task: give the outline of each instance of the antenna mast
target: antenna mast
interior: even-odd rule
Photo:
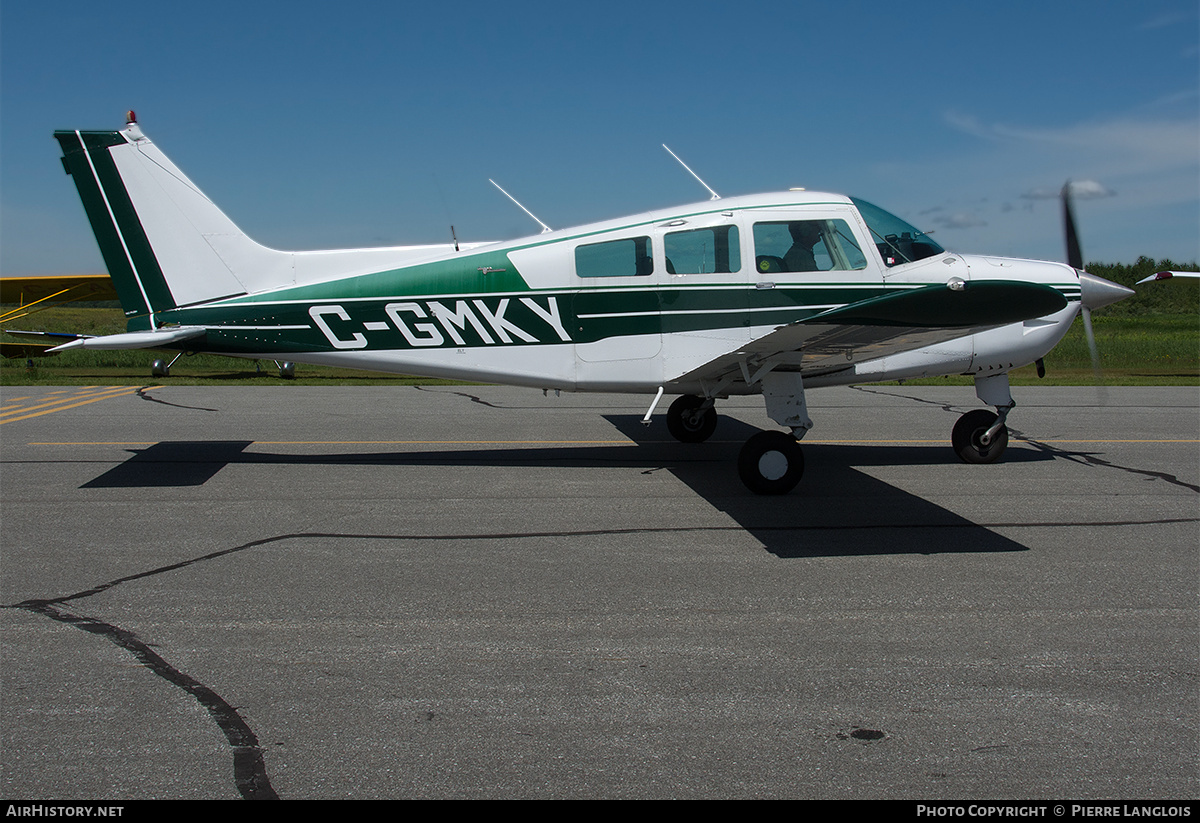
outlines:
[[[721,199],[719,195],[710,187],[668,147],[662,143],[664,149],[677,161],[712,195],[710,199],[715,200]]]
[[[510,194],[506,191],[493,180],[489,178],[489,182],[508,198],[537,223],[542,226],[542,233],[552,232],[552,229],[544,223],[518,201]]]

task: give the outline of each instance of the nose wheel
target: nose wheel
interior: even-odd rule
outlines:
[[[1008,430],[1000,416],[985,409],[977,409],[962,415],[956,423],[952,432],[952,444],[955,452],[963,462],[974,464],[983,464],[995,462],[1002,456],[1008,445]]]
[[[718,422],[718,417],[712,400],[697,396],[684,395],[677,398],[668,409],[667,418],[667,427],[669,432],[676,440],[686,443],[698,443],[706,441],[714,432]]]

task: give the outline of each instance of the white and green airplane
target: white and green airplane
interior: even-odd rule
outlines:
[[[1013,407],[1008,370],[1038,361],[1061,340],[1076,316],[1130,295],[1131,290],[1084,272],[1067,202],[1068,264],[948,253],[921,231],[867,201],[803,190],[720,199],[502,242],[291,252],[268,249],[249,238],[144,135],[132,114],[121,131],[57,131],[65,168],[75,182],[127,319],[126,333],[78,339],[53,349],[164,349],[337,366],[567,391],[644,393],[651,397],[646,423],[664,394],[679,395],[667,412],[667,428],[679,441],[702,442],[716,427],[715,401],[734,395],[763,394],[768,417],[788,431],[765,431],[748,438],[738,460],[739,475],[753,492],[778,495],[794,488],[804,469],[799,440],[812,427],[804,394],[810,388],[952,374],[973,375],[977,396],[988,407],[963,414],[953,429],[953,447],[963,460],[979,464],[997,460],[1007,446],[1006,418]]]

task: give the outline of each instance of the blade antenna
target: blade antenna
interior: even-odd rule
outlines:
[[[705,182],[665,144],[662,144],[663,148],[693,176],[703,187],[711,193],[711,200],[718,200],[722,198]]]
[[[518,201],[510,194],[506,191],[493,180],[489,178],[489,182],[508,198],[537,223],[542,226],[542,233],[552,232],[552,229],[544,223]]]

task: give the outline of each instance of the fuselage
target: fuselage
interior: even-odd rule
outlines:
[[[945,251],[907,224],[867,203],[834,194],[794,191],[711,201],[504,242],[455,249],[450,246],[290,253],[290,282],[251,293],[155,313],[155,325],[207,326],[203,340],[188,345],[209,352],[576,391],[646,391],[697,392],[696,369],[774,330],[862,300],[952,281],[1021,281],[1051,286],[1065,297],[1068,305],[1056,313],[982,330],[968,329],[934,345],[874,359],[867,353],[801,358],[794,364],[810,386],[949,374],[1003,372],[1039,359],[1061,339],[1079,309],[1079,273],[1063,264],[956,254]],[[754,385],[732,378],[722,394],[758,391]]]

